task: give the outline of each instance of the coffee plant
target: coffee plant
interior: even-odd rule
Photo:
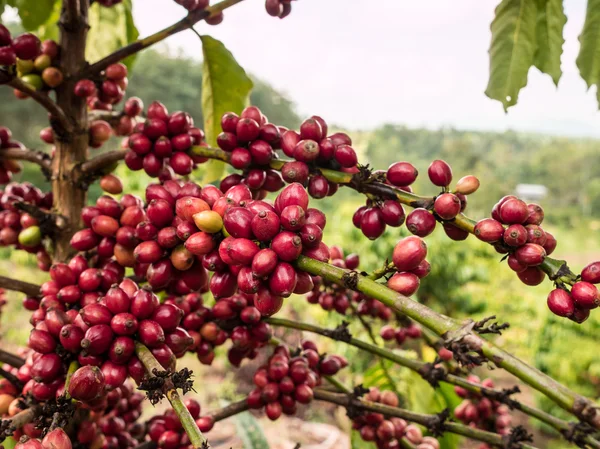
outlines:
[[[48,33],[53,8],[61,11],[55,39],[42,40],[30,31],[16,36],[0,24],[0,83],[12,88],[17,98],[36,102],[48,112],[49,126],[39,131],[41,141],[53,147],[47,152],[28,149],[0,126],[0,245],[36,254],[38,268],[50,277],[42,285],[0,276],[1,305],[5,305],[4,288],[24,293],[23,307],[31,312],[28,345],[14,354],[0,350],[0,440],[16,440],[18,449],[67,449],[82,447],[109,449],[181,449],[210,447],[206,434],[221,420],[252,409],[274,421],[285,415],[296,415],[300,405],[327,402],[344,408],[360,438],[381,448],[441,449],[443,436],[451,432],[480,442],[479,448],[533,448],[535,443],[526,428],[512,425],[514,414],[524,414],[556,430],[570,446],[600,448],[600,415],[595,404],[502,349],[484,335],[499,335],[507,326],[489,317],[461,320],[440,314],[411,298],[437,261],[428,259],[427,237],[440,225],[449,239],[460,241],[472,237],[488,244],[525,285],[547,284],[547,306],[553,314],[583,324],[600,302],[600,262],[589,263],[581,273],[573,273],[564,260],[552,258],[558,240],[543,227],[544,209],[511,195],[500,199],[486,217],[476,221],[465,215],[469,197],[481,187],[476,175],[455,176],[448,161],[432,160],[426,175],[432,186],[430,194],[418,195],[411,186],[420,174],[410,162],[399,161],[382,171],[361,163],[349,135],[331,130],[326,120],[314,114],[293,130],[273,123],[255,106],[245,106],[252,82],[221,43],[203,34],[205,126],[200,127],[186,111],[170,111],[158,101],[126,96],[132,57],[144,49],[201,22],[216,26],[224,20],[224,11],[243,0],[174,0],[184,8],[184,19],[139,41],[131,19],[131,1],[55,0],[50,7],[15,1],[26,29]],[[274,328],[288,328],[344,343],[379,359],[390,380],[389,367],[403,367],[419,375],[434,389],[450,384],[463,402],[451,410],[429,415],[408,410],[395,388],[344,384],[337,375],[350,369],[344,356],[324,353],[317,341],[305,339],[294,345],[274,336]],[[349,223],[372,241],[404,225],[411,235],[400,239],[377,270],[366,272],[360,268],[360,257],[323,241],[327,220],[316,200],[333,197],[342,187],[366,198]],[[209,412],[183,394],[203,386],[178,360],[191,352],[203,365],[212,365],[219,346],[225,346],[229,365],[237,367],[260,356],[264,362],[253,371],[253,388],[245,399]],[[501,389],[469,372],[482,364],[505,370],[573,416],[570,422],[516,400],[519,387]],[[280,310],[292,295],[304,295],[307,303],[338,314],[340,323],[334,330],[285,318]],[[124,44],[88,63],[93,33],[112,24],[97,22],[103,8],[125,21]],[[121,161],[130,171],[143,171],[152,178],[143,198],[126,191],[114,170]],[[46,193],[30,183],[10,181],[23,162],[37,164],[52,185]],[[290,0],[265,0],[267,14],[282,20],[297,6]],[[437,357],[430,362],[393,350],[407,345],[434,347]],[[155,404],[166,398],[173,408],[144,421],[140,420],[144,399]],[[348,328],[354,320],[368,330],[369,342],[354,337]],[[86,202],[88,188],[96,182],[105,193],[92,204]],[[217,184],[194,181],[195,169],[202,171]],[[97,151],[113,144],[115,135],[121,139],[120,149]],[[230,165],[229,175],[222,177],[224,165]]]

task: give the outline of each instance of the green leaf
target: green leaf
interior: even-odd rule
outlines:
[[[363,440],[360,435],[360,433],[356,430],[352,430],[351,433],[350,437],[351,449],[372,449],[375,447],[372,442],[368,442]]]
[[[542,72],[550,75],[556,86],[562,74],[561,65],[561,60],[562,48],[565,41],[563,37],[563,31],[567,18],[564,12],[562,0],[538,0],[538,11],[536,29],[537,49],[534,58],[534,65]]]
[[[488,97],[502,102],[505,110],[517,103],[519,91],[527,84],[528,71],[533,64],[536,47],[536,30],[537,8],[536,2],[532,0],[502,0],[495,11],[496,15],[491,25],[492,37],[489,53],[490,57],[490,75],[488,85],[485,92]]]
[[[582,77],[590,88],[593,84],[597,86],[597,97],[600,107],[600,0],[588,0],[586,16],[583,30],[579,37],[580,45],[580,50],[576,62]]]
[[[46,23],[52,12],[56,3],[61,3],[57,0],[13,0],[8,2],[9,6],[14,6],[17,10],[23,26],[28,31],[33,31],[45,23]],[[4,8],[4,2],[3,1],[0,10]]]
[[[54,6],[53,10],[46,22],[39,27],[36,32],[38,36],[41,40],[51,39],[57,41],[58,41],[59,37],[59,33],[58,22],[60,19],[60,15],[62,7],[61,2],[57,2]]]
[[[219,41],[204,34],[201,38],[203,46],[203,55],[202,106],[206,139],[209,145],[216,146],[217,135],[221,132],[220,121],[223,114],[227,112],[240,113],[244,107],[248,104],[250,91],[252,90],[253,83],[244,70],[237,62],[229,50]],[[211,182],[219,178],[223,174],[225,163],[214,160],[207,163],[206,172],[202,183]]]
[[[91,7],[89,13],[89,18],[90,30],[88,34],[86,52],[86,58],[92,63],[104,57],[122,47],[138,39],[139,33],[134,23],[132,13],[132,4],[131,0],[124,0],[123,2],[109,8],[103,7],[96,2]],[[134,61],[133,56],[123,61],[129,68]]]
[[[269,449],[269,444],[259,424],[249,412],[245,412],[235,416],[235,422],[237,434],[242,441],[244,449]]]
[[[2,444],[2,445],[4,448],[5,449],[12,449],[16,446],[17,442],[13,437],[7,437]]]

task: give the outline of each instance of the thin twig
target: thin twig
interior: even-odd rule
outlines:
[[[344,407],[348,410],[355,410],[370,411],[383,414],[386,416],[397,417],[420,424],[431,430],[454,433],[461,435],[480,441],[499,446],[503,446],[503,441],[500,435],[452,422],[445,422],[443,416],[439,415],[430,415],[418,413],[403,409],[372,402],[357,398],[344,394],[334,393],[317,388],[313,390],[315,399],[339,405]],[[536,447],[522,443],[518,443],[518,447],[525,449],[534,449]]]
[[[46,109],[56,120],[61,126],[64,131],[69,132],[73,132],[73,126],[63,110],[45,93],[36,90],[16,76],[9,82],[6,84],[26,94]]]
[[[224,407],[210,412],[205,415],[212,417],[215,422],[220,421],[235,415],[243,412],[249,409],[248,404],[246,399],[230,404]]]
[[[38,285],[15,279],[6,277],[4,276],[0,276],[0,288],[3,288],[24,293],[28,296],[32,297],[36,297],[40,295],[40,286]]]
[[[204,10],[199,10],[191,11],[185,18],[174,24],[152,35],[146,37],[130,44],[122,48],[89,66],[83,75],[84,78],[93,76],[99,73],[110,65],[118,62],[175,34],[189,29],[199,22],[211,16],[213,16],[234,5],[244,0],[224,0]]]
[[[45,152],[21,148],[7,148],[0,150],[0,159],[7,159],[27,161],[39,165],[46,176],[49,176],[51,167],[51,156]]]

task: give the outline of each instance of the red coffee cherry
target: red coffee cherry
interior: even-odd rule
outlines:
[[[575,306],[573,299],[570,294],[566,291],[558,288],[551,291],[548,296],[547,300],[547,304],[550,310],[555,314],[562,317],[567,317],[571,316],[574,312]]]
[[[505,231],[504,228],[500,222],[489,218],[480,220],[475,226],[474,231],[475,236],[481,240],[490,243],[495,242],[501,239]]]
[[[529,214],[529,210],[527,204],[521,200],[514,198],[513,199],[509,199],[503,203],[499,209],[498,214],[499,212],[500,221],[506,224],[521,224],[528,220]]]
[[[407,186],[412,184],[416,179],[418,175],[418,170],[411,164],[407,162],[397,162],[391,165],[390,165],[386,173],[386,177],[389,183],[396,186]]]
[[[427,247],[424,241],[418,237],[414,236],[407,237],[399,241],[396,245],[393,252],[393,260],[394,264],[399,271],[409,271],[417,268],[419,265],[425,258],[427,254]]]
[[[434,160],[430,165],[428,169],[428,175],[431,182],[435,185],[441,187],[445,187],[449,185],[452,181],[452,172],[451,168],[445,161],[441,160]]]
[[[582,281],[588,282],[592,284],[596,284],[600,282],[600,262],[594,262],[589,264],[582,270],[581,277]]]
[[[439,217],[445,220],[452,220],[457,216],[461,209],[461,203],[457,196],[453,194],[449,193],[445,193],[438,196],[434,203],[434,210]]]
[[[588,309],[592,309],[597,307],[600,301],[598,290],[593,284],[583,281],[574,283],[571,289],[571,296],[577,308]]]
[[[406,226],[411,233],[421,237],[425,237],[431,234],[435,228],[436,224],[435,217],[428,210],[421,208],[417,208],[408,214],[406,221]]]

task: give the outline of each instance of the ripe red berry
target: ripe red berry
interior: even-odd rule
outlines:
[[[397,201],[393,200],[385,200],[382,205],[381,208],[382,217],[385,224],[390,226],[395,227],[401,226],[404,222],[405,218],[405,214],[401,204]]]
[[[437,197],[434,203],[434,209],[437,215],[441,218],[445,220],[449,220],[454,219],[461,209],[461,203],[459,199],[456,195],[449,193],[444,193]]]
[[[600,301],[598,290],[594,285],[588,282],[582,281],[574,283],[571,289],[571,296],[577,308],[588,309],[592,309],[597,307]]]
[[[411,296],[418,290],[420,283],[419,277],[413,273],[407,272],[402,272],[400,273],[396,273],[389,279],[387,283],[388,287],[392,289],[405,296]]]
[[[419,265],[425,258],[427,254],[427,247],[425,243],[421,238],[414,236],[410,236],[399,241],[396,245],[393,252],[393,260],[394,264],[399,271],[409,271],[417,268]]]
[[[407,186],[412,184],[416,179],[418,175],[418,170],[411,164],[407,162],[397,162],[391,165],[390,165],[386,173],[386,177],[389,183],[396,186]]]
[[[520,224],[525,222],[528,218],[529,214],[529,210],[526,203],[516,198],[512,198],[504,202],[500,207],[498,212],[500,219],[500,221],[506,224]]]
[[[41,42],[38,37],[30,33],[25,33],[13,39],[12,44],[12,48],[19,59],[26,60],[32,60],[39,56],[41,52]]]
[[[544,217],[544,212],[542,207],[534,203],[527,204],[529,214],[525,223],[528,224],[540,225],[543,221]]]
[[[566,291],[562,289],[556,288],[550,292],[547,298],[547,304],[550,310],[555,314],[559,316],[566,317],[570,316],[574,313],[575,305],[573,299],[570,294]]]
[[[504,233],[505,229],[500,222],[489,218],[480,220],[475,226],[474,231],[475,236],[481,240],[490,243],[495,242],[501,239]]]
[[[504,231],[503,240],[507,245],[514,247],[518,247],[524,245],[527,241],[527,229],[523,226],[519,224],[513,224]]]
[[[84,401],[90,401],[96,398],[104,391],[105,381],[104,376],[99,368],[95,366],[83,366],[76,371],[71,378],[68,389],[68,392],[71,397],[77,400]]]
[[[408,214],[406,221],[406,226],[411,233],[421,237],[425,237],[432,233],[436,225],[435,217],[428,210],[421,208],[417,208]]]
[[[366,209],[362,215],[361,222],[361,230],[365,236],[369,238],[370,240],[374,240],[381,236],[384,232],[386,227],[382,211],[379,207],[373,207]]]
[[[588,282],[592,284],[596,284],[600,282],[600,262],[594,262],[589,264],[583,269],[581,273],[581,277],[582,281]]]
[[[342,167],[346,168],[355,167],[358,162],[356,153],[354,149],[348,145],[340,145],[335,149],[334,158]]]
[[[434,160],[428,168],[428,175],[430,180],[433,184],[437,186],[444,187],[448,186],[452,181],[452,171],[449,165],[445,161],[441,160]]]
[[[518,261],[522,264],[528,266],[536,266],[541,264],[544,260],[546,256],[546,252],[542,246],[535,244],[528,243],[518,248],[515,252],[515,256]]]
[[[545,279],[545,273],[537,267],[529,267],[524,270],[517,273],[517,275],[521,281],[527,285],[533,286],[538,285]]]

